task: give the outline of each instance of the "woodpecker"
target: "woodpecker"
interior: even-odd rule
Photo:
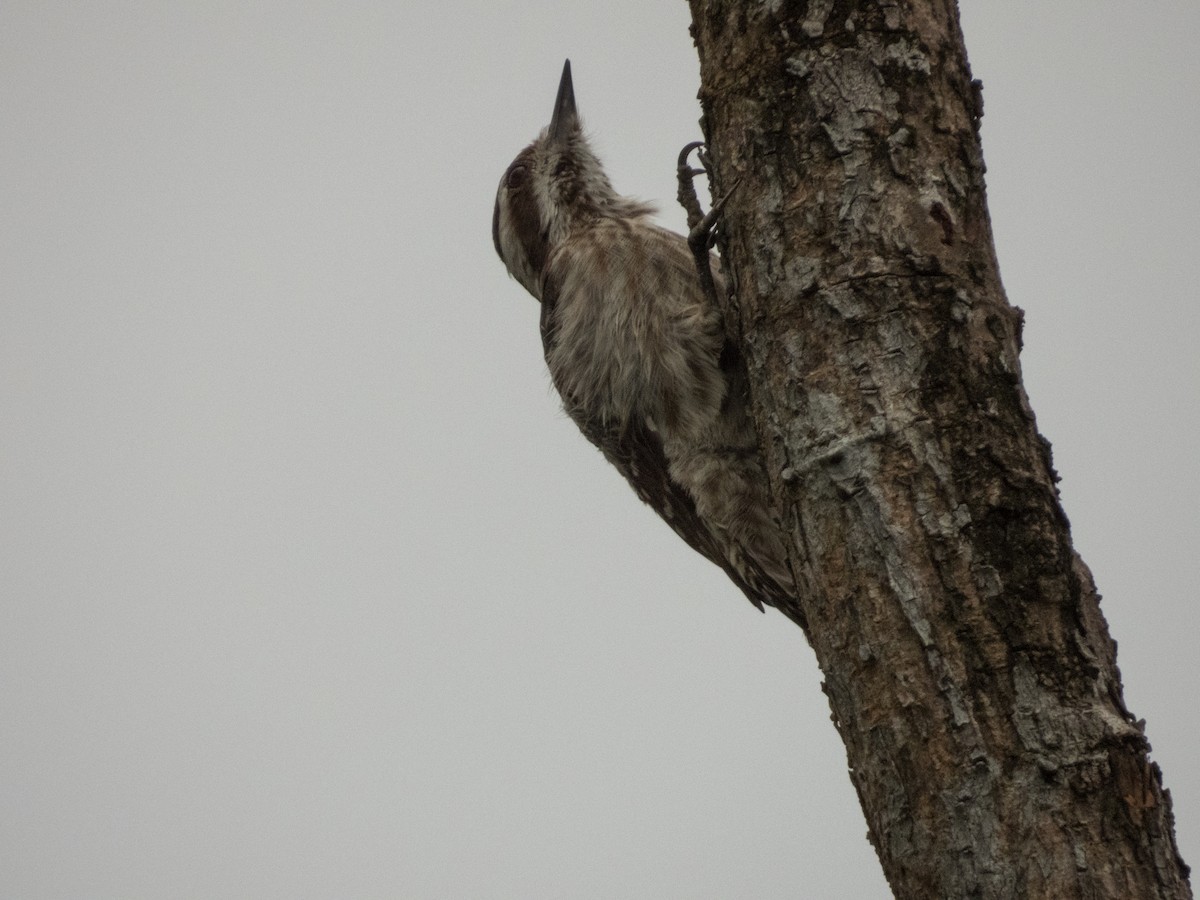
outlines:
[[[652,222],[653,206],[616,193],[584,134],[576,107],[569,59],[564,66],[550,123],[509,165],[498,186],[492,226],[495,249],[509,272],[541,305],[540,327],[546,364],[567,414],[648,504],[695,550],[722,568],[760,611],[767,604],[804,625],[782,535],[771,507],[767,476],[750,412],[746,370],[712,294],[704,290],[687,239]]]

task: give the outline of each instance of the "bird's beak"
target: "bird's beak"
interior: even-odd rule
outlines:
[[[573,90],[570,63],[569,58],[564,64],[553,113],[549,128],[549,138],[556,143],[564,143],[578,124],[578,119]]]

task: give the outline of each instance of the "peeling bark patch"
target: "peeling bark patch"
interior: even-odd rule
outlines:
[[[952,217],[946,208],[942,203],[935,201],[930,208],[930,215],[937,223],[941,225],[943,232],[942,242],[949,246],[954,244],[954,230]]]
[[[833,6],[832,0],[810,0],[806,17],[801,24],[801,28],[804,34],[811,38],[819,38],[825,30],[825,23]]]
[[[883,46],[881,55],[884,60],[902,69],[928,76],[931,70],[930,62],[928,56],[923,49],[903,38],[899,38]]]

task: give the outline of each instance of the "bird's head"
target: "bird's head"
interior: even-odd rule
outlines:
[[[550,123],[509,165],[499,184],[493,215],[493,237],[496,250],[509,272],[535,297],[541,300],[541,280],[550,254],[576,228],[599,216],[625,213],[631,205],[646,209],[616,194],[584,135],[575,102],[569,59],[565,62]]]

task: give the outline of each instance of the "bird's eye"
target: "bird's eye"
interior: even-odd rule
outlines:
[[[520,188],[525,181],[527,174],[527,168],[523,165],[513,167],[509,172],[507,176],[506,183],[508,188],[513,189]]]

